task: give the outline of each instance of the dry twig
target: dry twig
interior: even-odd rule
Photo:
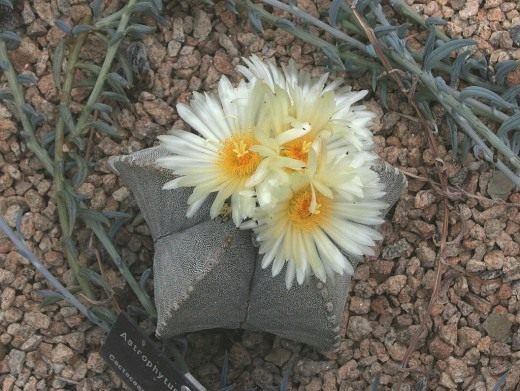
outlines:
[[[412,353],[414,352],[421,337],[428,329],[427,325],[429,321],[433,306],[438,300],[441,287],[442,279],[445,270],[444,263],[444,255],[447,242],[449,222],[448,218],[449,214],[448,205],[448,180],[443,166],[443,162],[439,157],[437,140],[434,135],[429,122],[416,105],[414,82],[410,88],[406,88],[401,78],[394,72],[391,63],[386,56],[377,37],[373,31],[368,25],[361,14],[357,11],[356,6],[357,0],[352,3],[352,10],[356,19],[366,34],[376,53],[387,72],[393,79],[399,87],[401,91],[408,99],[409,104],[412,106],[419,120],[427,134],[429,146],[434,155],[437,169],[437,173],[443,193],[442,206],[443,210],[441,236],[439,247],[436,259],[434,285],[430,300],[427,307],[426,312],[422,318],[420,326],[416,332],[412,337],[401,364],[402,369],[406,369]],[[402,377],[397,386],[397,390],[401,389],[402,381]]]
[[[401,169],[401,172],[405,175],[409,177],[423,182],[427,182],[431,185],[433,190],[438,194],[447,198],[454,201],[456,200],[460,200],[464,197],[470,198],[495,204],[503,205],[511,207],[520,207],[520,203],[507,202],[501,199],[494,199],[480,195],[467,191],[463,189],[459,186],[448,186],[448,192],[444,192],[441,188],[441,184],[433,179],[414,174],[407,171]]]

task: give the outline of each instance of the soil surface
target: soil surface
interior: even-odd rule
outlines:
[[[378,380],[380,390],[394,390],[401,379],[401,390],[492,390],[498,379],[508,371],[503,390],[515,390],[520,381],[520,194],[497,184],[501,179],[489,165],[470,156],[460,163],[449,150],[448,130],[440,126],[441,156],[452,187],[449,202],[449,236],[441,290],[426,328],[409,360],[408,371],[400,368],[410,341],[425,316],[434,281],[442,214],[441,201],[443,196],[433,182],[434,162],[425,135],[406,100],[399,93],[389,92],[387,109],[383,110],[377,96],[368,95],[367,104],[379,114],[373,129],[379,155],[408,174],[409,186],[383,226],[384,240],[377,245],[376,254],[357,268],[345,315],[345,336],[337,353],[320,353],[307,346],[266,334],[240,331],[216,330],[188,334],[187,362],[194,376],[210,390],[218,390],[226,353],[229,359],[228,377],[235,390],[279,390],[285,371],[289,371],[288,390],[325,391],[367,390]],[[158,143],[156,137],[174,127],[185,128],[174,107],[179,102],[188,102],[193,91],[212,91],[222,74],[237,82],[242,78],[234,69],[243,56],[253,54],[285,64],[290,58],[317,76],[326,71],[326,60],[320,52],[285,32],[267,26],[260,36],[252,31],[246,19],[226,10],[225,1],[215,1],[214,7],[194,0],[170,2],[164,13],[167,23],[145,38],[138,49],[146,53],[145,65],[130,93],[131,105],[114,109],[113,117],[123,138],[117,141],[96,133],[91,136],[89,152],[94,168],[80,189],[93,209],[128,212],[132,217],[120,230],[115,239],[126,261],[138,275],[152,264],[153,248],[149,232],[130,193],[107,167],[107,157],[134,152]],[[25,390],[124,390],[121,380],[107,367],[99,352],[105,334],[64,302],[43,307],[37,291],[48,288],[47,284],[6,238],[0,237],[0,391]],[[0,212],[14,228],[19,210],[24,210],[20,232],[45,265],[69,287],[76,285],[63,255],[52,183],[33,154],[25,147],[19,126],[5,106],[0,105]],[[40,137],[53,130],[59,98],[53,82],[51,55],[64,34],[52,24],[58,18],[75,25],[90,13],[88,2],[79,0],[19,0],[14,22],[23,42],[10,56],[18,72],[34,73],[39,82],[25,90],[26,99],[49,119],[38,131]],[[520,58],[520,4],[498,0],[417,1],[415,7],[425,15],[442,17],[449,21],[445,31],[451,35],[476,39],[480,50],[489,55],[491,62]],[[129,291],[108,258],[87,232],[77,232],[82,265],[97,265],[98,255],[104,266],[104,275],[116,292],[116,299],[123,306]],[[81,56],[100,63],[104,55],[100,42],[90,39]],[[297,0],[298,5],[315,15],[328,8],[328,0]],[[350,79],[348,74],[335,74],[357,89],[370,89],[370,77]],[[76,88],[71,111],[80,112],[87,92]]]

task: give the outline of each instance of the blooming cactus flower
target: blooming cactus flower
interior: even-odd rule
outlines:
[[[359,150],[372,148],[372,134],[369,128],[371,121],[375,118],[375,114],[367,109],[362,105],[353,104],[365,97],[368,91],[352,91],[351,86],[342,86],[342,80],[337,80],[326,85],[328,74],[324,74],[319,78],[313,78],[306,72],[298,71],[293,61],[280,69],[273,64],[264,62],[255,55],[248,59],[244,59],[246,66],[239,65],[238,70],[250,81],[260,80],[266,84],[273,95],[267,102],[268,109],[263,117],[262,130],[267,130],[276,135],[286,130],[291,121],[301,124],[308,124],[307,134],[285,148],[287,155],[297,157],[305,157],[309,150],[310,143],[317,135],[339,136],[345,146],[352,146]]]
[[[372,227],[382,222],[382,214],[387,205],[381,201],[384,192],[378,176],[370,167],[377,157],[373,151],[372,136],[368,126],[375,115],[363,106],[353,104],[366,95],[366,91],[354,92],[348,87],[341,87],[340,81],[326,85],[328,74],[316,79],[304,72],[298,71],[293,63],[281,69],[254,56],[237,69],[249,80],[234,88],[225,76],[219,83],[217,96],[195,93],[190,105],[178,104],[179,115],[200,135],[176,129],[172,134],[160,137],[162,144],[171,154],[156,161],[160,166],[173,170],[178,177],[166,184],[163,188],[194,187],[189,203],[188,216],[193,215],[212,192],[217,194],[209,212],[213,219],[220,214],[226,201],[230,199],[233,222],[242,228],[252,228],[260,245],[259,254],[263,255],[262,268],[272,267],[272,275],[276,277],[287,264],[285,283],[289,290],[295,280],[301,285],[311,274],[324,281],[334,273],[354,273],[345,254],[358,255],[372,254],[372,245],[382,236]]]
[[[255,172],[261,161],[261,156],[251,149],[257,142],[253,131],[262,95],[255,90],[254,84],[242,82],[237,88],[233,87],[227,78],[223,77],[218,84],[218,97],[207,94],[194,93],[190,106],[183,104],[176,105],[178,112],[182,119],[198,132],[198,135],[184,130],[174,129],[170,134],[159,137],[161,144],[172,154],[157,160],[159,166],[172,170],[178,177],[165,185],[164,189],[173,189],[181,187],[195,187],[188,201],[190,207],[187,213],[188,217],[193,216],[211,193],[217,192],[210,211],[211,218],[217,217],[222,211],[225,201],[231,197],[232,218],[237,227],[243,219],[252,216],[256,203],[253,192],[246,186],[246,182]]]
[[[285,283],[289,290],[295,279],[301,285],[309,275],[314,275],[323,282],[334,273],[344,273],[353,274],[353,268],[345,254],[358,255],[373,254],[374,241],[383,238],[372,226],[383,222],[382,214],[387,205],[379,199],[384,195],[383,187],[377,174],[370,169],[370,163],[375,159],[373,154],[361,151],[342,156],[329,154],[325,151],[316,151],[314,147],[310,152],[308,167],[292,176],[288,186],[290,190],[285,198],[280,200],[272,210],[258,212],[256,225],[251,224],[260,245],[259,253],[263,254],[262,268],[272,266],[272,275],[276,276],[287,263]]]

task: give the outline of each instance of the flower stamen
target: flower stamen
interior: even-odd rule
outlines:
[[[225,141],[220,151],[219,165],[223,170],[224,174],[232,179],[239,179],[241,180],[252,175],[257,168],[261,160],[261,156],[257,153],[251,150],[251,147],[257,143],[256,139],[252,136],[247,134],[242,134],[233,137]]]
[[[240,158],[249,153],[248,145],[246,144],[244,140],[239,140],[238,142],[236,141],[233,142],[234,148],[233,147],[233,151],[237,156],[237,158]]]
[[[318,193],[316,193],[316,204],[314,208],[312,208],[313,196],[311,188],[306,188],[294,194],[288,203],[288,216],[289,220],[293,225],[293,227],[298,228],[306,232],[310,231],[322,225],[330,215],[330,200]]]
[[[314,139],[313,137],[308,136],[304,136],[285,144],[282,148],[282,152],[283,156],[287,157],[307,163],[308,159],[308,155],[311,149]]]

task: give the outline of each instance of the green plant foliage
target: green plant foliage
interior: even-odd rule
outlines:
[[[466,39],[451,39],[438,28],[447,23],[438,17],[425,19],[403,0],[391,0],[390,4],[400,17],[390,22],[383,11],[381,0],[361,0],[356,2],[356,10],[363,20],[362,25],[348,4],[342,1],[333,1],[328,12],[329,23],[308,14],[293,3],[288,4],[278,0],[234,0],[230,2],[233,7],[244,10],[253,26],[257,31],[261,21],[280,27],[306,42],[320,48],[333,65],[340,63],[347,71],[356,73],[370,71],[372,75],[372,89],[379,92],[383,106],[386,101],[388,83],[394,80],[389,77],[378,77],[387,70],[383,58],[399,73],[399,80],[407,90],[415,86],[416,100],[422,102],[418,106],[433,128],[437,130],[439,118],[435,118],[430,108],[432,104],[440,104],[445,110],[452,148],[461,156],[470,148],[500,170],[519,187],[520,185],[520,159],[518,155],[520,147],[520,124],[516,116],[520,109],[518,100],[519,86],[507,88],[505,84],[508,74],[519,66],[518,61],[508,61],[498,64],[492,73],[485,57],[472,56],[470,49],[475,45],[474,41]],[[406,44],[408,21],[430,32],[421,50],[417,51]],[[309,24],[335,37],[338,44],[333,45],[308,32]],[[290,13],[295,17],[293,22],[276,16],[265,9],[264,4]],[[486,121],[497,122],[501,131],[497,133],[491,130]],[[374,47],[369,32],[376,36],[378,51]],[[465,135],[463,143],[459,143],[459,136],[461,132]],[[464,88],[460,92],[457,87],[463,84]]]
[[[5,74],[9,89],[0,91],[0,99],[9,101],[22,125],[27,146],[42,162],[48,174],[54,178],[55,194],[65,256],[83,294],[96,301],[99,294],[111,295],[111,290],[100,274],[92,270],[85,270],[79,267],[75,233],[79,221],[85,224],[98,239],[141,303],[148,317],[155,318],[156,310],[144,286],[149,274],[142,276],[140,284],[123,261],[112,241],[113,236],[127,219],[126,213],[110,216],[86,207],[83,197],[75,191],[87,177],[91,165],[83,156],[82,150],[86,147],[85,135],[91,129],[118,139],[119,133],[108,118],[113,110],[113,104],[130,104],[126,94],[132,70],[128,67],[124,77],[117,72],[126,67],[121,64],[126,54],[119,46],[127,34],[135,39],[154,31],[155,27],[133,22],[141,14],[150,15],[160,21],[161,0],[130,0],[118,10],[103,16],[102,1],[94,0],[90,2],[92,17],[75,26],[71,26],[58,19],[53,23],[67,35],[59,42],[52,55],[52,76],[62,99],[57,108],[57,123],[50,126],[54,131],[39,139],[36,135],[36,130],[47,119],[24,99],[23,86],[37,84],[37,78],[31,73],[17,74],[9,61],[6,51],[16,49],[22,40],[15,32],[0,27],[0,71]],[[84,109],[78,115],[70,111],[71,93],[78,70],[83,72],[87,79],[81,84],[92,89]],[[91,33],[107,42],[106,56],[102,64],[94,64],[89,58],[80,59],[81,48]],[[81,310],[99,324],[111,324],[116,317],[109,307],[96,306],[89,310]],[[60,291],[52,293],[43,293],[45,305],[64,299],[71,301],[72,294]],[[7,0],[0,0],[0,6],[12,10],[12,3]],[[71,142],[64,148],[66,140]]]

